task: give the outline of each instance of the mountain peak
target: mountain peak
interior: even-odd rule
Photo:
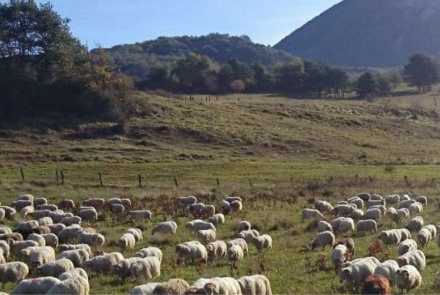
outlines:
[[[337,4],[309,22],[278,43],[275,48],[284,50],[303,58],[339,66],[360,67],[388,67],[399,66],[405,63],[410,55],[417,53],[433,55],[440,53],[440,0],[346,0]]]

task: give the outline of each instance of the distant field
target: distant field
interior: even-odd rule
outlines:
[[[372,102],[321,100],[298,100],[266,95],[234,95],[218,97],[198,96],[191,102],[187,96],[168,98],[138,93],[138,98],[145,105],[119,128],[108,122],[42,126],[41,122],[33,122],[35,127],[15,128],[8,126],[0,129],[0,203],[9,204],[19,193],[30,192],[37,196],[44,196],[55,202],[61,198],[72,198],[79,202],[85,198],[124,196],[137,200],[137,206],[154,211],[153,224],[133,224],[124,218],[117,220],[109,215],[96,226],[107,238],[106,251],[118,250],[114,243],[126,227],[142,226],[145,240],[132,251],[125,253],[128,257],[137,250],[148,245],[157,245],[163,249],[165,257],[161,276],[154,281],[164,281],[173,277],[181,277],[192,282],[200,277],[226,276],[231,274],[226,261],[203,267],[173,265],[175,244],[194,238],[182,227],[188,219],[177,212],[167,213],[169,201],[179,196],[195,194],[203,198],[209,193],[215,194],[215,206],[225,195],[236,194],[244,197],[244,212],[231,217],[219,231],[218,238],[226,240],[232,238],[235,220],[246,219],[274,238],[274,249],[260,256],[252,245],[250,257],[245,258],[236,277],[256,273],[268,275],[275,294],[347,294],[330,267],[330,250],[311,252],[305,249],[316,231],[308,229],[309,223],[300,223],[300,212],[303,207],[311,207],[314,200],[322,198],[335,202],[365,191],[386,194],[396,193],[428,196],[430,204],[423,214],[426,223],[438,223],[438,197],[440,193],[439,114],[432,95],[384,98]],[[91,275],[92,292],[104,294],[127,294],[136,283],[121,284],[116,277]],[[424,285],[413,294],[436,294],[433,288],[434,274],[438,271],[439,249],[433,241],[424,251],[428,256],[428,267],[423,273]],[[181,229],[176,237],[150,237],[152,226],[165,219],[176,219]],[[375,235],[356,237],[357,257],[367,256]],[[381,258],[396,258],[395,247],[385,247]],[[380,229],[400,226],[385,217],[380,225]],[[65,184],[56,183],[55,170],[64,172]],[[142,188],[138,187],[138,174],[142,176]],[[21,180],[20,165],[23,169],[25,181]],[[6,291],[12,290],[12,284],[7,284]],[[103,187],[98,181],[102,173]]]

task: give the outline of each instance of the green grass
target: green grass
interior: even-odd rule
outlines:
[[[310,252],[306,247],[316,232],[307,230],[308,224],[300,221],[301,208],[309,207],[315,198],[335,202],[365,191],[384,194],[405,193],[428,196],[430,204],[423,214],[426,223],[438,223],[438,207],[436,198],[440,193],[438,181],[440,157],[438,152],[439,116],[431,95],[379,99],[374,102],[313,100],[296,100],[272,96],[259,96],[233,95],[201,102],[197,96],[195,103],[181,98],[166,98],[142,94],[137,94],[146,105],[126,122],[126,133],[110,132],[113,123],[103,122],[65,126],[49,125],[22,128],[7,126],[0,129],[0,203],[9,205],[19,193],[29,192],[55,202],[62,198],[74,198],[77,202],[89,197],[129,197],[136,201],[137,207],[151,209],[154,214],[153,223],[141,224],[145,239],[133,250],[123,254],[128,257],[141,248],[151,245],[159,246],[165,252],[161,275],[155,282],[177,277],[193,282],[200,277],[231,276],[226,260],[208,266],[174,265],[174,250],[177,243],[194,239],[193,235],[184,229],[184,223],[190,219],[174,211],[168,216],[171,199],[196,193],[201,199],[209,193],[216,194],[215,206],[224,195],[237,194],[244,197],[244,211],[236,216],[229,216],[225,225],[219,227],[218,238],[226,240],[233,238],[233,226],[237,220],[245,219],[273,237],[274,248],[260,256],[252,245],[250,256],[243,260],[235,277],[263,272],[270,280],[275,294],[344,294],[348,292],[331,269],[330,250]],[[133,281],[122,284],[116,277],[90,275],[92,293],[107,294],[126,294],[137,284]],[[424,285],[413,294],[436,294],[433,284],[440,257],[437,245],[432,241],[424,251],[428,258],[428,267],[423,272]],[[94,225],[107,239],[105,251],[117,251],[114,243],[125,229],[134,226],[127,220],[110,218]],[[164,219],[177,220],[180,229],[175,237],[150,237],[153,226]],[[356,257],[368,256],[368,247],[376,240],[376,235],[356,237]],[[56,184],[55,169],[65,171],[65,185]],[[381,230],[397,226],[385,217],[380,224]],[[388,258],[396,258],[396,247],[385,247]],[[320,271],[315,264],[322,256],[326,267]],[[138,187],[137,174],[143,176],[143,188]],[[22,165],[26,181],[22,183],[19,169]],[[103,187],[99,186],[98,172],[103,174]],[[5,291],[10,291],[14,284],[8,284]],[[174,176],[180,185],[175,187]]]

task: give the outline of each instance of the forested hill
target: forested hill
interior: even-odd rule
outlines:
[[[305,59],[324,62],[330,65],[353,67],[391,67],[403,65],[412,54],[419,53],[430,55],[437,55],[440,51],[440,0],[344,0],[311,21],[285,38],[274,47],[291,53]]]
[[[270,67],[282,62],[290,61],[295,58],[290,54],[270,47],[254,43],[248,36],[230,36],[226,34],[209,34],[209,35],[197,37],[190,36],[174,37],[160,37],[157,39],[134,44],[118,45],[106,50],[110,56],[116,63],[124,73],[139,80],[143,80],[147,77],[149,70],[155,67],[168,66],[174,62],[184,57],[191,52],[207,56],[215,62],[222,65],[232,59],[236,59],[241,62],[248,64],[258,60],[266,66]]]

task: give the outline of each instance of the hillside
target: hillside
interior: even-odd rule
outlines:
[[[338,66],[359,67],[392,67],[404,64],[413,53],[421,53],[431,55],[437,55],[440,51],[440,0],[345,0],[331,8],[285,38],[274,47],[291,53],[302,58],[319,61]]]
[[[146,78],[149,71],[152,67],[163,66],[167,66],[180,59],[192,52],[207,56],[219,64],[223,64],[227,62],[231,59],[236,59],[241,62],[249,64],[255,61],[259,61],[268,66],[273,66],[280,62],[285,62],[293,59],[293,56],[285,52],[274,49],[268,46],[253,43],[249,37],[245,36],[230,36],[226,34],[211,34],[205,36],[195,37],[191,36],[173,37],[161,37],[155,40],[147,41],[141,43],[121,45],[115,46],[106,50],[110,56],[110,58],[116,62],[124,73],[141,80]]]

